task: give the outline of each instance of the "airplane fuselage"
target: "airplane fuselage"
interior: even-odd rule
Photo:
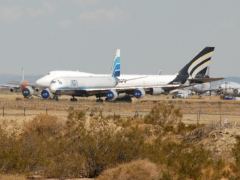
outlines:
[[[98,82],[100,79],[105,77],[108,78],[110,77],[109,74],[95,74],[76,71],[52,71],[47,75],[39,79],[36,83],[37,85],[44,88],[48,88],[53,80],[61,78],[65,78],[69,82],[66,82],[66,86],[70,86],[70,82],[71,80],[75,80],[79,81],[78,86],[84,87],[87,85],[87,81],[89,81],[89,87],[93,88],[94,85],[98,88]],[[115,86],[120,88],[129,87],[141,87],[156,86],[169,84],[171,82],[176,78],[176,75],[124,75],[124,74],[117,78],[118,82]],[[99,84],[103,84],[100,80]],[[111,82],[109,86],[109,87],[112,86]],[[110,81],[115,83],[113,80]]]
[[[117,87],[123,88],[126,87],[150,87],[159,86],[163,85],[163,86],[168,84],[173,81],[176,77],[176,75],[121,75],[119,78],[119,82],[117,85]]]
[[[51,83],[50,88],[52,92],[56,92],[57,90],[61,91],[74,90],[74,91],[79,90],[83,91],[87,89],[89,90],[90,88],[91,90],[98,89],[110,89],[115,87],[117,83],[117,81],[114,77],[102,75],[103,76],[97,75],[98,76],[91,75],[89,76],[84,76],[78,77],[80,76],[72,77],[62,77],[56,80],[53,80]]]

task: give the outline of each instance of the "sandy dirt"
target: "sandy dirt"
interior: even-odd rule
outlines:
[[[166,102],[174,104],[176,107],[180,108],[183,114],[183,122],[187,123],[191,123],[212,124],[218,122],[229,122],[237,124],[239,123],[240,115],[240,101],[226,101],[222,100],[218,97],[193,97],[190,99],[172,99],[168,96],[148,96],[140,100],[134,99],[132,103],[119,102],[113,103],[109,102],[99,103],[96,102],[94,97],[92,98],[80,98],[77,102],[73,102],[69,101],[69,97],[61,97],[59,101],[49,100],[42,100],[36,97],[32,99],[25,99],[19,94],[4,93],[0,95],[0,121],[12,121],[17,120],[19,124],[19,122],[23,122],[27,121],[31,119],[35,116],[39,114],[48,114],[56,116],[60,119],[66,119],[67,115],[67,110],[71,107],[78,110],[84,110],[89,113],[93,112],[97,109],[101,109],[104,115],[119,115],[123,116],[146,115],[151,109],[154,105],[160,102]]]
[[[227,159],[231,160],[231,150],[236,142],[236,136],[240,136],[240,101],[226,101],[222,100],[218,97],[194,97],[190,99],[172,99],[168,96],[148,96],[140,100],[134,99],[132,103],[117,102],[113,103],[106,102],[102,103],[96,103],[95,98],[82,98],[77,102],[70,102],[68,97],[61,97],[59,101],[47,100],[42,100],[38,98],[28,99],[24,99],[21,95],[17,94],[3,93],[5,94],[0,94],[0,124],[4,124],[8,129],[19,127],[23,124],[39,114],[46,114],[57,116],[59,120],[65,120],[68,114],[67,110],[71,107],[78,110],[84,110],[88,113],[94,112],[98,109],[101,109],[104,115],[111,115],[132,116],[137,115],[144,116],[150,111],[153,106],[160,102],[165,102],[174,104],[176,107],[180,108],[183,114],[183,122],[187,124],[194,124],[198,123],[207,125],[211,130],[203,133],[201,132],[197,132],[190,135],[190,140],[197,140],[197,143],[201,144],[214,154],[225,157]],[[21,180],[26,179],[22,176],[11,176],[13,175],[6,176],[0,175],[0,180],[4,179],[8,180],[17,179]],[[205,136],[203,138],[198,137],[203,135]]]

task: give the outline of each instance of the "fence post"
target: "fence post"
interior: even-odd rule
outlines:
[[[222,105],[220,100],[219,102],[219,106],[220,120],[220,128],[222,128],[222,106],[220,105]]]
[[[199,122],[201,118],[201,111],[198,111],[198,125],[199,123]]]
[[[197,113],[197,126],[199,123],[199,110]]]
[[[24,106],[24,116],[26,116],[26,108]]]
[[[48,113],[48,109],[46,107],[45,112],[46,110],[46,116]]]
[[[2,111],[2,115],[4,118],[5,114],[5,107],[3,107]]]

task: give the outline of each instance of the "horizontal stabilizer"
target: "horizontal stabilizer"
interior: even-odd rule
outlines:
[[[225,78],[196,78],[192,79],[189,79],[189,81],[192,85],[192,83],[198,83],[196,84],[201,83],[205,83],[217,81],[223,80]]]

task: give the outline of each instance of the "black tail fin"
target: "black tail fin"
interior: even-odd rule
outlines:
[[[210,64],[212,55],[215,48],[213,47],[206,47],[185,66],[180,70],[177,76],[171,83],[179,83],[184,84],[187,80],[188,79],[198,78],[205,77],[209,64]]]

